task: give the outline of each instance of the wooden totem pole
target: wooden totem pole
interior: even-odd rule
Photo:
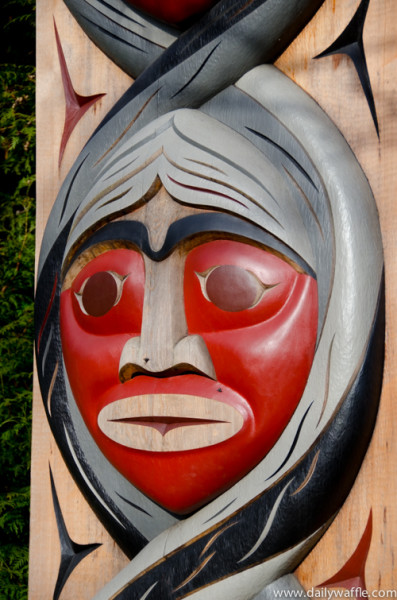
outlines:
[[[38,251],[36,306],[37,383],[34,408],[30,600],[180,600],[242,600],[322,596],[337,586],[349,597],[396,597],[392,547],[397,521],[393,506],[396,494],[392,357],[394,345],[392,248],[396,213],[392,198],[396,131],[392,96],[397,68],[396,30],[397,8],[391,0],[164,0],[38,0]],[[385,365],[385,305],[389,312]]]

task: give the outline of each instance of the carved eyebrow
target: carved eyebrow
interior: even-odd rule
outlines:
[[[143,223],[136,221],[115,221],[104,226],[96,232],[81,245],[73,256],[70,262],[74,260],[83,252],[95,244],[108,241],[126,241],[135,245],[152,260],[160,261],[167,257],[175,248],[180,243],[201,233],[234,234],[259,243],[276,251],[293,261],[309,275],[316,279],[316,274],[307,262],[302,259],[294,250],[274,236],[257,226],[238,217],[229,214],[208,212],[185,217],[172,223],[167,232],[162,248],[156,251],[151,248],[147,229]]]

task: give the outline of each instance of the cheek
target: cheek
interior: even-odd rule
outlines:
[[[100,409],[99,400],[104,391],[120,383],[118,377],[120,356],[123,346],[131,336],[127,333],[120,333],[113,335],[107,335],[95,334],[82,327],[73,309],[73,299],[71,290],[67,290],[61,294],[60,315],[61,338],[64,360],[70,383],[75,397],[83,416],[96,423],[95,413]]]
[[[60,303],[60,322],[62,347],[65,364],[72,390],[84,418],[96,426],[96,415],[100,409],[101,398],[104,392],[119,384],[119,363],[122,350],[127,339],[140,334],[142,315],[144,280],[143,260],[137,252],[125,249],[116,249],[101,254],[85,266],[74,281],[72,287],[62,292]],[[97,273],[113,271],[126,278],[119,301],[103,316],[95,317],[83,313],[77,300],[76,293],[80,291],[84,282]]]
[[[292,294],[285,307],[274,317],[268,321],[251,327],[213,333],[202,333],[213,361],[218,380],[233,389],[246,398],[252,408],[256,430],[266,423],[272,426],[274,436],[278,437],[298,404],[305,387],[314,356],[317,330],[317,291],[316,282],[308,276],[300,276]]]

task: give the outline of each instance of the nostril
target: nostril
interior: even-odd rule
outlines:
[[[193,365],[185,363],[177,364],[163,370],[154,371],[145,368],[141,365],[131,363],[127,363],[119,370],[119,378],[121,383],[125,383],[139,376],[147,376],[157,378],[168,378],[186,375],[196,375],[213,378],[206,373],[202,371]]]

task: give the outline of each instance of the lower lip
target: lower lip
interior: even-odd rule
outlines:
[[[251,409],[245,399],[231,389],[205,377],[194,375],[185,375],[161,379],[147,376],[140,376],[122,385],[123,397],[120,398],[120,386],[113,390],[112,397],[107,396],[107,402],[100,411],[98,417],[98,425],[104,436],[125,447],[153,452],[178,452],[207,447],[223,442],[237,434],[251,415]]]

